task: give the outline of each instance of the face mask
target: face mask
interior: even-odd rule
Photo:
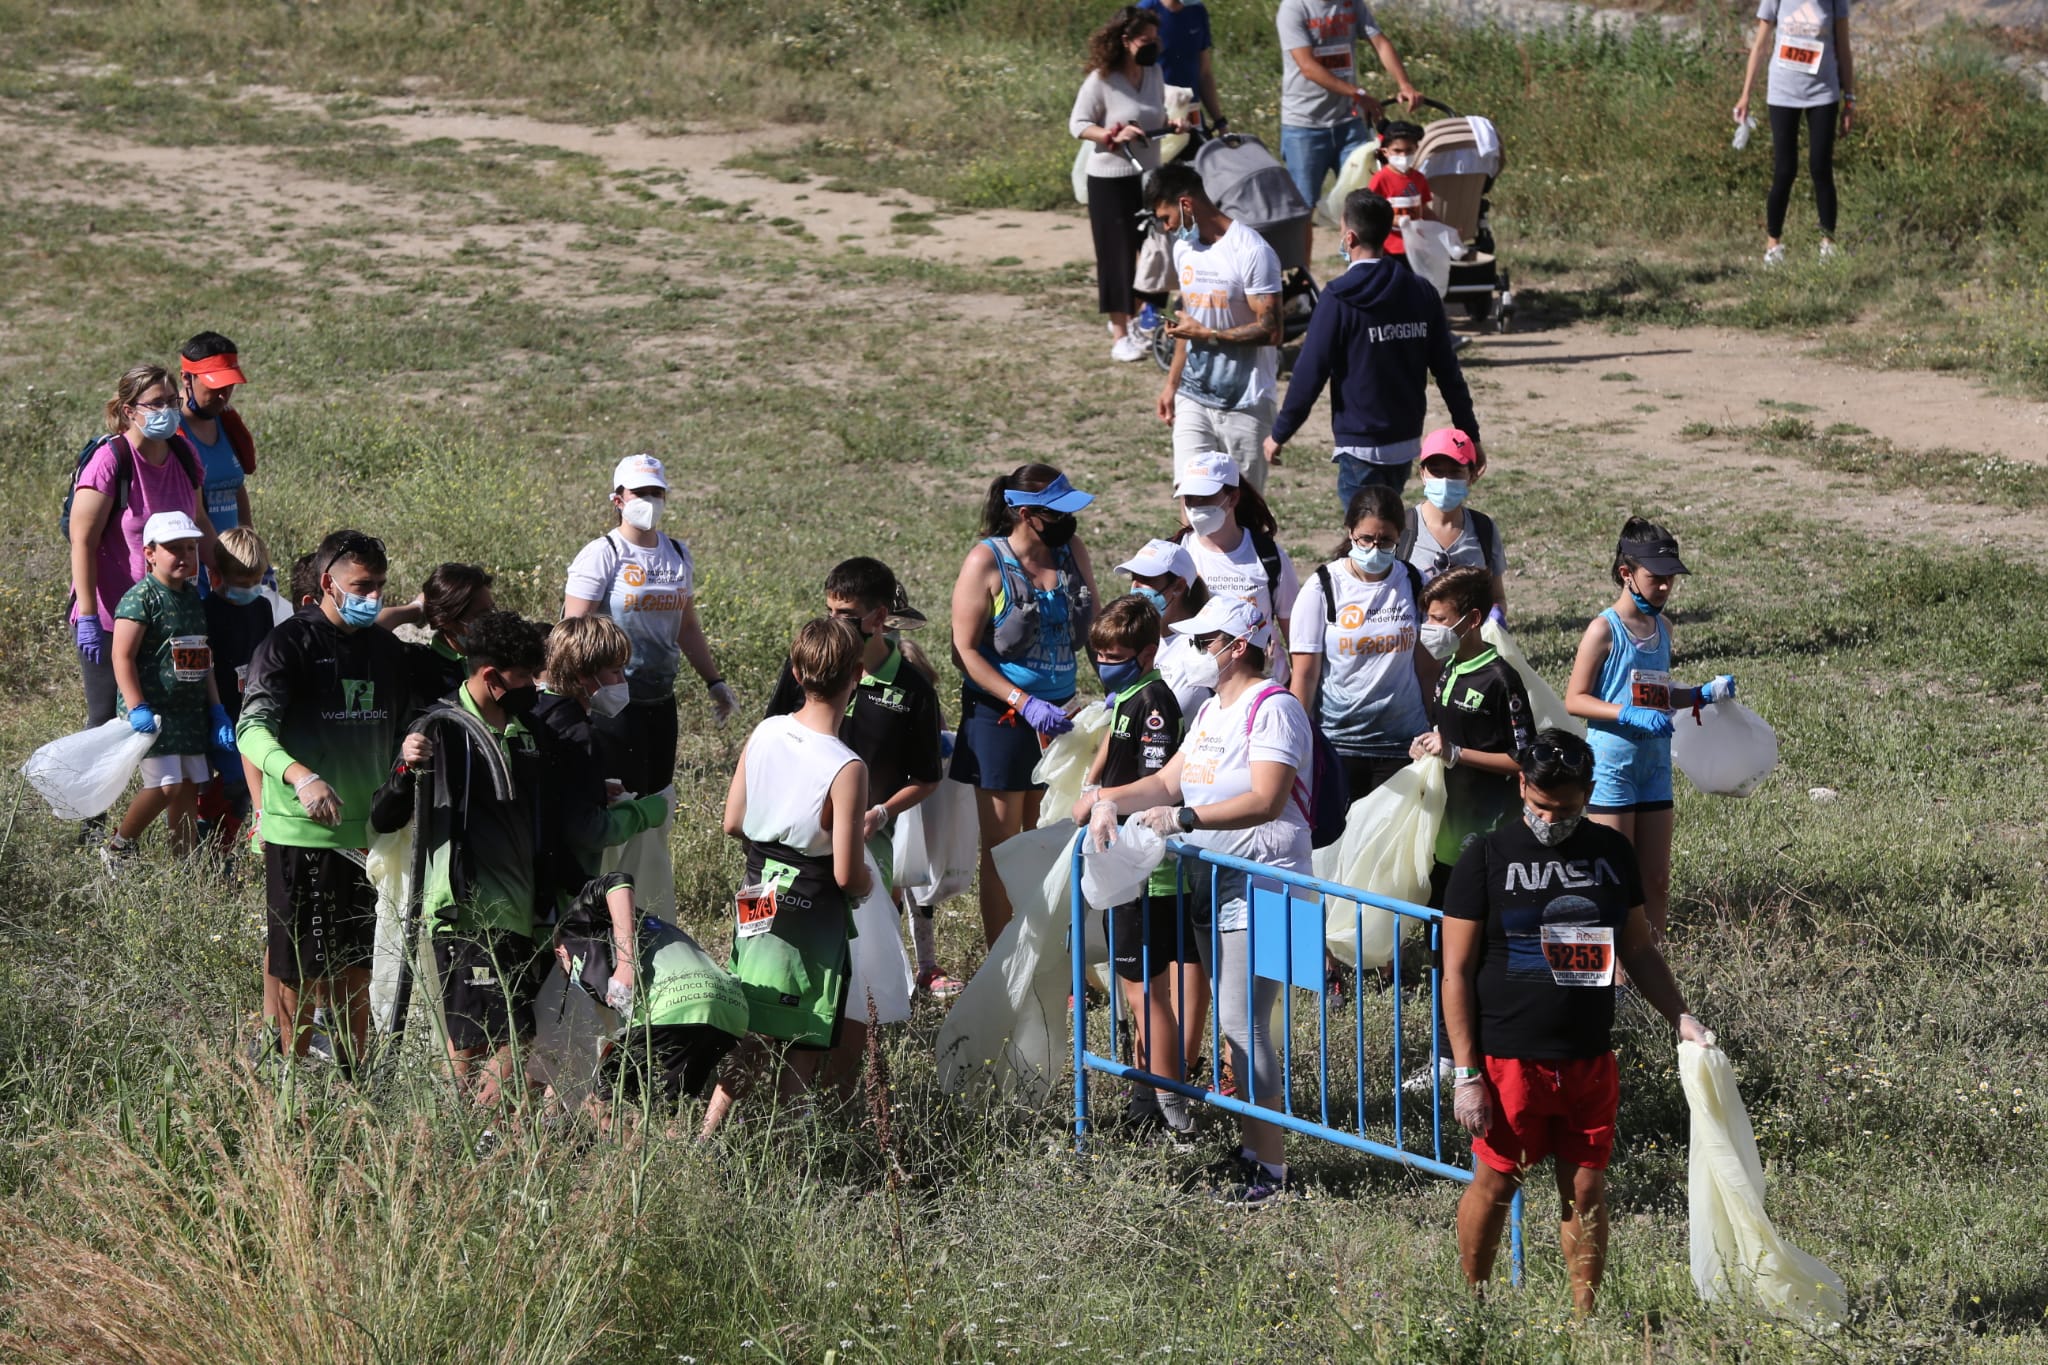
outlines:
[[[594,691],[588,702],[588,709],[591,715],[600,718],[608,718],[618,715],[629,702],[629,684],[622,682],[601,686]]]
[[[1185,671],[1186,680],[1195,687],[1213,690],[1219,685],[1221,663],[1215,655],[1204,651],[1198,651],[1194,659]]]
[[[1175,231],[1176,239],[1180,242],[1192,245],[1199,245],[1199,231],[1195,223],[1192,211],[1184,203],[1180,210],[1181,219],[1179,227]]]
[[[1380,546],[1362,547],[1354,544],[1348,553],[1352,562],[1369,575],[1376,575],[1386,572],[1392,567],[1394,560],[1394,553]]]
[[[1631,586],[1629,590],[1631,598],[1636,608],[1646,616],[1653,618],[1661,615],[1662,607],[1653,604]]]
[[[1555,821],[1546,820],[1525,803],[1523,821],[1540,844],[1546,847],[1556,846],[1568,838],[1582,821],[1582,815],[1575,815]]]
[[[381,608],[381,599],[347,593],[337,589],[338,603],[338,613],[344,625],[357,629],[365,628],[376,624]]]
[[[144,436],[149,439],[162,440],[167,439],[177,431],[179,423],[179,411],[174,407],[149,410],[145,413],[142,428]]]
[[[1160,45],[1155,42],[1142,43],[1133,55],[1136,63],[1141,67],[1150,67],[1158,61],[1160,54]]]
[[[1077,530],[1077,519],[1071,514],[1060,514],[1046,518],[1038,527],[1038,534],[1041,541],[1050,548],[1063,547],[1071,541]]]
[[[1138,586],[1134,591],[1146,600],[1163,616],[1168,609],[1168,603],[1166,597],[1159,591],[1150,587]]]
[[[1425,476],[1424,483],[1425,498],[1439,510],[1453,510],[1463,505],[1468,493],[1469,485],[1467,480]]]
[[[223,587],[221,591],[226,600],[236,605],[243,606],[252,604],[259,600],[261,594],[259,589],[247,587]]]
[[[646,499],[635,498],[627,500],[622,509],[622,521],[640,531],[652,531],[661,520],[665,511],[665,498]]]
[[[500,706],[512,717],[523,718],[529,715],[537,704],[539,697],[539,688],[535,685],[529,684],[524,686],[509,688],[498,699]]]
[[[1453,656],[1459,647],[1461,636],[1455,628],[1432,622],[1425,622],[1420,626],[1419,639],[1422,646],[1435,660],[1444,661]]]
[[[1138,660],[1132,659],[1116,663],[1098,665],[1098,674],[1105,687],[1113,693],[1119,693],[1136,683],[1144,671]]]
[[[1389,166],[1398,172],[1405,173],[1411,169],[1414,160],[1412,156],[1405,154],[1390,154],[1387,159]]]
[[[1186,513],[1191,529],[1201,536],[1212,536],[1224,528],[1228,514],[1224,507],[1213,505],[1192,505],[1185,508]]]

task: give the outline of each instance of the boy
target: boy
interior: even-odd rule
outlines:
[[[1387,200],[1395,214],[1393,227],[1383,244],[1383,254],[1405,260],[1405,247],[1399,230],[1407,220],[1433,220],[1432,197],[1426,177],[1414,168],[1422,132],[1418,125],[1405,122],[1390,122],[1381,128],[1379,156],[1384,163],[1368,183],[1367,188]]]
[[[1075,819],[1086,822],[1091,808],[1105,811],[1104,824],[1114,821],[1114,804],[1093,805],[1096,790],[1126,786],[1160,771],[1180,746],[1186,726],[1176,696],[1156,666],[1161,630],[1160,614],[1145,597],[1133,594],[1112,601],[1090,629],[1089,645],[1106,690],[1111,718],[1087,776]],[[1185,999],[1207,981],[1199,970],[1175,970],[1182,964],[1198,963],[1196,942],[1179,920],[1180,863],[1170,856],[1153,874],[1141,899],[1112,909],[1113,959],[1133,1018],[1139,1021],[1138,1066],[1159,1075],[1184,1076],[1207,1001]],[[1128,1100],[1127,1119],[1136,1127],[1191,1134],[1195,1124],[1182,1095],[1135,1085]],[[1178,1020],[1187,1016],[1194,1039],[1183,1039]],[[1153,1038],[1161,1039],[1156,1056]]]
[[[430,762],[422,826],[414,831],[428,850],[422,909],[430,919],[451,1067],[459,1083],[476,1074],[475,1099],[481,1105],[494,1105],[517,1066],[516,1052],[531,1043],[535,1030],[532,1005],[545,962],[534,942],[540,824],[536,817],[544,775],[542,750],[529,720],[537,701],[545,647],[544,630],[511,612],[491,612],[472,621],[465,636],[466,681],[414,723],[403,757],[372,803],[371,829],[379,834],[400,828],[413,816],[419,763]],[[509,778],[509,796],[502,797],[488,773],[501,766]],[[439,742],[427,745],[423,732],[431,726]]]
[[[231,722],[239,720],[248,667],[258,645],[270,634],[275,620],[270,604],[258,591],[271,563],[266,545],[250,527],[238,524],[220,533],[216,551],[218,574],[214,590],[203,600],[208,638],[211,647],[216,690]],[[238,755],[214,750],[216,775],[200,799],[201,838],[217,853],[230,862],[236,837],[251,810],[250,784]]]
[[[157,740],[141,764],[142,786],[102,853],[109,875],[118,875],[120,863],[133,855],[136,841],[158,814],[168,811],[172,853],[182,858],[193,849],[197,794],[210,775],[206,753],[209,745],[234,754],[234,731],[216,687],[207,634],[207,617],[194,582],[199,572],[200,527],[184,512],[159,512],[146,521],[143,536],[147,573],[122,596],[116,608],[111,661],[124,715],[137,733],[156,733]]]

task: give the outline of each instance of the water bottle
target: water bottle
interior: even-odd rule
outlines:
[[[1136,330],[1140,333],[1148,336],[1157,331],[1160,325],[1159,315],[1149,301],[1143,303],[1136,320]]]
[[[1732,142],[1733,150],[1740,151],[1745,149],[1756,126],[1755,120],[1751,117],[1745,117],[1737,125]]]

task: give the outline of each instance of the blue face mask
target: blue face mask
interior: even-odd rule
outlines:
[[[1379,546],[1361,547],[1354,544],[1349,553],[1350,560],[1368,575],[1375,575],[1384,573],[1392,567],[1395,557],[1392,551]]]
[[[1184,205],[1180,208],[1181,222],[1175,233],[1178,241],[1192,245],[1199,245],[1199,231],[1195,223],[1191,209]]]
[[[376,598],[359,596],[337,590],[339,598],[338,612],[344,624],[350,627],[359,629],[375,625],[381,610],[381,601]]]
[[[221,588],[222,595],[232,604],[245,606],[255,603],[261,596],[259,589],[250,587],[230,587]]]
[[[1465,503],[1469,487],[1468,480],[1425,476],[1424,483],[1425,498],[1435,507],[1445,511],[1457,509]]]
[[[1662,608],[1652,603],[1631,587],[1629,591],[1632,600],[1637,609],[1646,616],[1654,618],[1660,615]]]
[[[1138,586],[1133,590],[1139,595],[1146,599],[1163,617],[1168,607],[1167,600],[1163,594],[1157,590],[1146,586]]]
[[[144,436],[150,439],[161,440],[167,439],[177,431],[180,417],[177,407],[150,409],[145,415],[142,427]]]
[[[1143,665],[1136,659],[1115,663],[1098,665],[1098,673],[1105,687],[1112,693],[1119,693],[1135,684],[1144,673]]]

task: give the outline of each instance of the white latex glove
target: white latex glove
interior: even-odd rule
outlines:
[[[1681,1042],[1691,1042],[1703,1047],[1713,1047],[1717,1045],[1717,1035],[1711,1030],[1707,1028],[1695,1017],[1689,1013],[1680,1015],[1678,1023],[1678,1037]]]
[[[294,791],[308,816],[318,823],[331,827],[338,826],[341,821],[342,799],[325,780],[315,775],[303,781]]]
[[[1181,832],[1178,821],[1180,806],[1162,805],[1146,810],[1137,816],[1140,823],[1167,838],[1177,837]]]
[[[1483,1077],[1461,1078],[1456,1083],[1454,1093],[1454,1117],[1468,1132],[1476,1135],[1485,1132],[1491,1125],[1491,1103],[1486,1081]]]
[[[1088,827],[1088,851],[1094,852],[1113,846],[1117,841],[1117,808],[1115,802],[1098,798],[1090,812]]]
[[[722,728],[739,712],[739,701],[728,683],[721,681],[709,689],[716,724]]]
[[[888,818],[886,806],[877,804],[868,810],[864,819],[862,842],[873,839],[886,823]]]
[[[630,1016],[634,1002],[634,986],[628,981],[623,981],[615,976],[607,982],[606,1004],[624,1016]]]

